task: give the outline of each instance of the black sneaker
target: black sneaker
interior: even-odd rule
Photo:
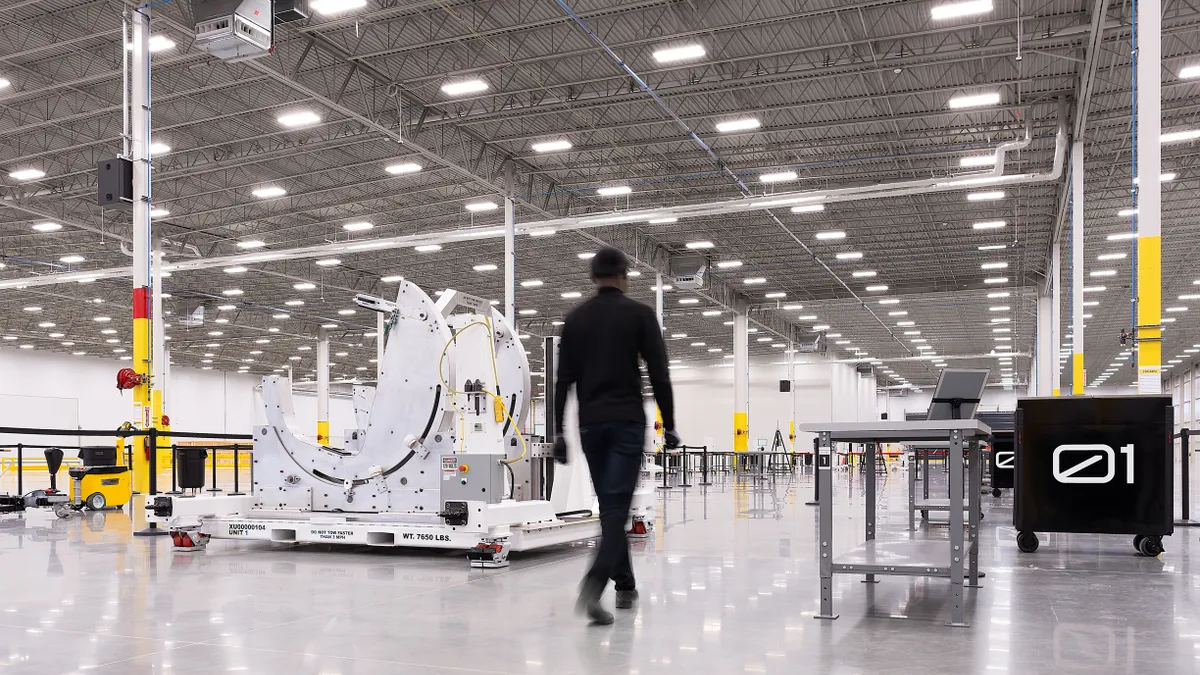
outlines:
[[[638,594],[637,590],[617,590],[615,605],[617,609],[631,609],[638,598]]]
[[[608,625],[614,623],[614,616],[600,605],[600,601],[603,591],[603,586],[597,586],[590,582],[585,581],[576,604],[576,613],[585,615],[595,625]]]

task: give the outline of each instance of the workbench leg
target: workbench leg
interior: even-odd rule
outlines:
[[[969,554],[969,579],[968,586],[974,588],[982,587],[979,581],[980,576],[978,564],[979,524],[981,505],[981,491],[983,467],[981,447],[978,440],[972,440],[969,444],[969,481],[967,490],[968,494]]]
[[[930,459],[929,450],[927,449],[923,451],[919,450],[922,456],[922,474],[924,478],[923,485],[923,494],[924,500],[928,500],[930,496],[929,481],[929,471]]]
[[[833,506],[831,478],[833,453],[830,432],[821,432],[819,442],[816,470],[819,489],[826,497],[819,502],[819,542],[818,551],[820,586],[820,613],[814,618],[830,620],[837,619],[838,615],[833,613],[833,602],[832,585],[833,573],[832,566]]]
[[[951,619],[946,625],[961,627],[966,626],[964,600],[964,559],[965,555],[963,522],[964,498],[963,436],[961,430],[953,430],[950,435],[947,461],[949,468],[949,531],[951,560],[950,569],[951,597],[952,602]]]
[[[877,478],[876,473],[876,454],[878,446],[874,443],[864,444],[864,457],[866,488],[866,515],[865,540],[870,541],[875,539],[877,509],[876,504]],[[879,581],[874,574],[867,574],[864,583],[875,583]]]

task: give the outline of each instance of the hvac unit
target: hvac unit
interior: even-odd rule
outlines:
[[[309,0],[274,0],[274,15],[277,22],[284,23],[306,19],[310,16],[309,5]]]
[[[857,373],[864,378],[868,378],[873,376],[873,367],[869,364],[858,364],[855,368]]]
[[[195,23],[196,47],[224,60],[242,60],[260,57],[269,53],[273,43],[273,13],[272,0],[192,0],[192,10]]]
[[[681,290],[697,290],[705,287],[705,277],[708,267],[708,259],[702,255],[681,255],[672,257],[670,261],[670,278],[675,287]]]

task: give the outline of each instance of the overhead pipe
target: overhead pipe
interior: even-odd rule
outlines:
[[[1067,143],[1066,121],[1060,107],[1052,164],[1048,172],[1005,175],[999,159],[992,171],[828,190],[813,190],[629,211],[604,212],[518,223],[515,230],[519,236],[546,230],[566,231],[583,230],[612,225],[645,222],[651,219],[670,217],[684,218],[766,211],[772,208],[810,203],[838,203],[919,194],[929,194],[992,186],[1021,185],[1057,181],[1062,175]],[[165,268],[169,271],[185,271],[286,260],[326,257],[332,254],[353,254],[357,252],[503,238],[504,226],[494,225],[356,241],[325,243],[275,251],[218,256],[169,263]],[[60,284],[88,279],[128,278],[132,273],[131,266],[76,273],[68,273],[0,280],[0,289]]]

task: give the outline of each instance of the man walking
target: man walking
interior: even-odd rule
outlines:
[[[631,609],[637,596],[625,527],[642,460],[646,427],[639,357],[643,360],[665,428],[665,444],[672,449],[682,443],[675,429],[674,409],[665,345],[657,318],[650,308],[626,297],[628,264],[623,252],[605,247],[591,259],[591,277],[597,288],[597,294],[567,314],[560,339],[555,400],[557,434],[554,451],[556,460],[566,462],[566,445],[561,429],[567,396],[572,384],[576,390],[581,441],[599,503],[602,536],[593,563],[584,580],[576,608],[597,624],[612,624],[614,617],[599,602],[610,578],[615,584],[617,609]]]

